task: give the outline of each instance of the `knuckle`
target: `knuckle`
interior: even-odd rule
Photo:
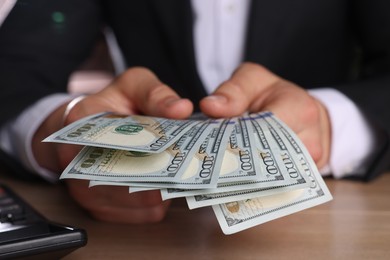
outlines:
[[[150,89],[147,94],[146,97],[147,100],[154,100],[159,99],[168,95],[174,94],[170,91],[170,89],[166,84],[160,83],[159,83],[150,88]]]
[[[133,67],[124,71],[116,80],[116,82],[126,84],[128,84],[132,82],[136,82],[141,81],[145,79],[156,79],[156,77],[149,69],[142,67]]]
[[[322,149],[319,147],[317,147],[313,149],[312,152],[312,157],[315,162],[317,162],[321,160],[322,156]]]
[[[301,113],[303,122],[307,122],[308,124],[313,125],[318,124],[320,121],[320,114],[317,101],[313,98],[308,98],[305,103],[304,105],[305,109],[305,113]]]
[[[312,141],[312,142],[307,143],[306,146],[312,158],[316,163],[320,161],[321,160],[323,155],[323,151],[322,147],[319,142]]]

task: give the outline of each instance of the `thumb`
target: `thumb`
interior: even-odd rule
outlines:
[[[119,88],[126,98],[130,101],[130,105],[134,106],[132,109],[148,115],[162,117],[181,119],[190,116],[193,110],[193,105],[190,100],[181,98],[175,91],[160,81],[155,74],[146,68],[136,67],[128,70],[115,80],[113,85]]]
[[[233,74],[231,78],[220,85],[213,94],[201,100],[200,107],[203,113],[212,117],[227,117],[238,116],[247,111],[256,103],[260,102],[261,94],[278,79],[278,77],[260,65],[252,63],[242,63]]]

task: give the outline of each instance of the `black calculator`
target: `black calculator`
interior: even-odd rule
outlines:
[[[36,211],[25,201],[10,189],[4,185],[0,184],[0,259],[59,259],[76,249],[87,244],[87,233],[82,229],[72,227],[51,222]]]

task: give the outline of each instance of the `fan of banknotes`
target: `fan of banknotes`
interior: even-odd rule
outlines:
[[[110,113],[102,113],[84,118],[69,125],[48,137],[43,141],[81,145],[85,146],[59,177],[63,179],[70,178],[90,180],[90,186],[101,185],[129,186],[129,193],[156,189],[160,189],[163,200],[185,197],[190,209],[211,205],[224,234],[230,234],[330,201],[332,197],[307,150],[292,130],[270,112],[262,112],[229,119],[198,119],[178,120],[136,115],[129,116]]]

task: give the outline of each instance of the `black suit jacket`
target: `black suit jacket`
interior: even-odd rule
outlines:
[[[46,95],[66,90],[68,76],[88,55],[103,23],[112,27],[129,67],[144,66],[154,71],[162,81],[174,88],[180,95],[191,98],[196,104],[206,94],[196,69],[194,54],[192,25],[196,17],[192,12],[189,0],[56,0],[20,0],[0,30],[0,124],[15,116],[33,102]],[[390,162],[386,134],[390,132],[390,111],[388,101],[390,94],[390,2],[386,0],[319,0],[315,1],[307,0],[253,0],[251,5],[246,39],[245,60],[262,64],[275,73],[305,88],[333,87],[343,92],[358,104],[378,128],[378,147],[366,178],[369,179],[388,168]],[[61,19],[55,14],[62,14]]]

